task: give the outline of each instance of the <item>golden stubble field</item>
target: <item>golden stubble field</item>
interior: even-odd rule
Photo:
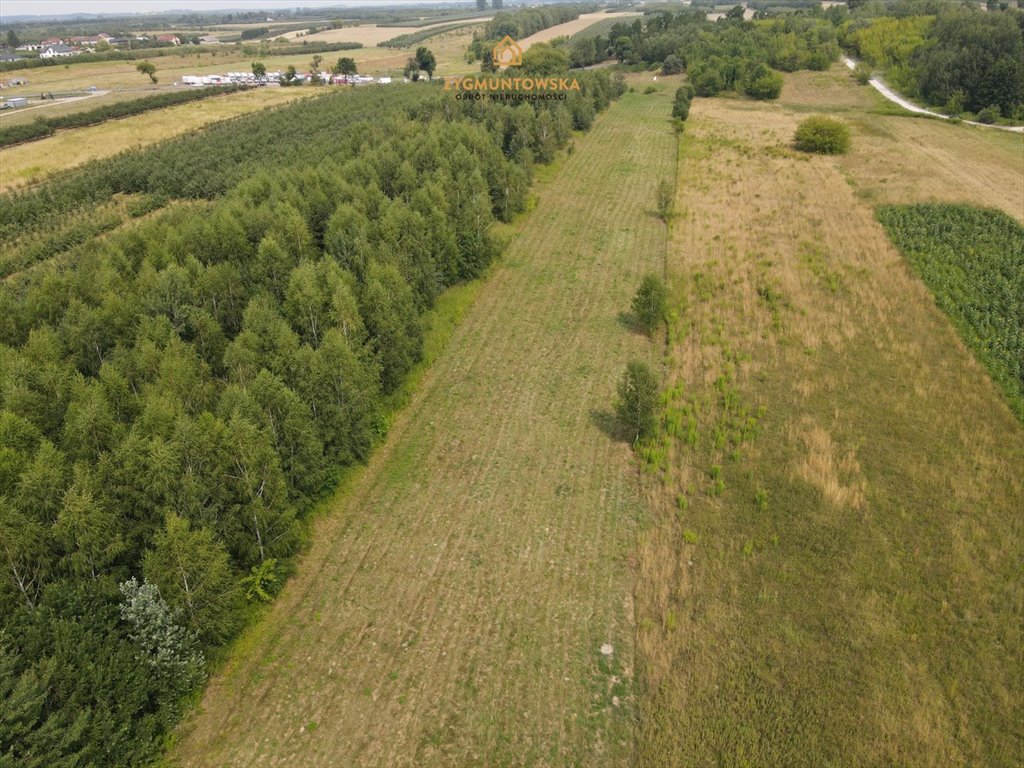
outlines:
[[[1024,216],[1021,136],[887,114],[872,90],[856,86],[838,67],[829,72],[789,75],[778,103],[697,98],[682,143],[668,267],[674,310],[667,351],[667,427],[645,460],[654,522],[641,534],[637,591],[639,710],[637,757],[639,766],[702,765],[1008,766],[1020,763],[1022,582],[1024,429],[874,218],[874,205],[934,200],[972,202]],[[853,151],[841,158],[806,157],[788,148],[797,122],[812,112],[836,113],[853,127]]]
[[[633,743],[631,570],[628,562],[643,504],[628,445],[606,434],[618,376],[629,358],[657,354],[650,341],[625,327],[620,318],[644,273],[661,267],[667,228],[654,216],[654,181],[672,175],[676,144],[667,119],[671,100],[667,90],[654,96],[628,95],[609,110],[539,187],[535,208],[518,223],[515,237],[364,473],[339,497],[317,527],[311,550],[269,614],[246,638],[203,697],[200,713],[184,725],[173,758],[186,766],[405,766],[630,765]],[[601,655],[605,642],[614,648],[610,658]]]
[[[525,51],[535,43],[547,42],[559,37],[569,37],[582,31],[596,23],[609,20],[630,22],[642,14],[631,12],[605,13],[607,12],[598,12],[581,14],[577,19],[547,28],[519,41],[520,47]]]
[[[69,169],[88,161],[109,156],[128,149],[141,147],[195,130],[207,124],[263,109],[269,109],[296,99],[323,94],[322,90],[311,88],[268,88],[215,97],[77,129],[62,131],[44,139],[0,149],[0,191],[36,182],[53,173]]]

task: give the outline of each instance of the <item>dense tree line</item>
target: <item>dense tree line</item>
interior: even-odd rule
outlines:
[[[899,89],[932,105],[947,107],[952,114],[965,110],[977,112],[993,106],[1003,116],[1024,120],[1024,12],[1014,8],[983,11],[975,7],[924,4],[914,9],[930,15],[907,15],[907,8],[894,8],[891,16],[870,15],[873,9],[868,5],[843,26],[843,42],[850,50],[884,72],[891,83]]]
[[[240,86],[228,85],[174,92],[167,92],[119,102],[80,112],[50,117],[40,117],[31,122],[0,128],[0,147],[34,140],[50,136],[57,130],[82,127],[146,112],[152,110],[203,99],[209,97],[238,91]]]
[[[71,259],[39,265],[0,284],[0,692],[6,702],[0,722],[0,761],[20,765],[135,765],[149,758],[179,715],[182,698],[204,678],[204,656],[233,635],[247,615],[247,602],[272,595],[302,539],[301,519],[347,464],[364,460],[382,429],[386,403],[423,352],[423,314],[447,286],[479,275],[497,254],[489,226],[524,209],[533,163],[545,161],[623,87],[603,73],[588,73],[568,101],[517,105],[457,101],[437,88],[409,89],[393,103],[352,93],[311,100],[143,152],[138,167],[130,156],[88,167],[53,185],[85,185],[75,177],[100,177],[97,198],[140,186],[196,198],[74,247]],[[218,187],[190,186],[188,175],[233,141],[248,147],[221,164]],[[270,149],[275,142],[298,145],[295,153]]]
[[[572,66],[585,66],[614,57],[625,64],[661,65],[666,74],[686,72],[698,96],[712,96],[722,91],[738,91],[754,98],[768,99],[778,97],[783,81],[776,71],[825,70],[838,57],[839,49],[835,27],[829,20],[820,16],[789,14],[768,20],[744,21],[741,15],[709,22],[703,11],[690,9],[677,12],[661,12],[614,25],[606,36],[586,37],[566,43]]]

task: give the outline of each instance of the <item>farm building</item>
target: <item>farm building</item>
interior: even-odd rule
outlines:
[[[76,52],[67,46],[65,45],[47,45],[38,56],[44,59],[74,56]]]
[[[155,36],[158,42],[169,43],[176,45],[180,45],[181,41],[177,36],[170,34],[163,34]]]

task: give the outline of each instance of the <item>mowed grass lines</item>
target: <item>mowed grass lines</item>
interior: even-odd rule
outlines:
[[[1002,212],[959,205],[886,206],[879,209],[878,217],[892,239],[912,264],[935,295],[938,305],[950,316],[967,343],[1005,391],[1017,416],[1024,420],[1024,227]]]
[[[642,504],[628,446],[603,432],[624,361],[653,353],[650,341],[624,327],[619,317],[644,273],[661,268],[666,228],[654,215],[654,180],[671,176],[675,157],[668,93],[649,96],[629,93],[576,142],[575,152],[545,174],[534,209],[520,221],[518,233],[364,473],[349,486],[317,528],[312,549],[266,619],[247,638],[211,687],[174,753],[187,766],[629,766],[633,743],[631,576],[627,562]],[[605,642],[615,649],[608,659],[599,652]]]
[[[975,132],[927,121],[860,114],[850,105],[844,117],[854,125],[852,152],[842,158],[801,156],[789,147],[794,127],[810,110],[828,112],[833,89],[793,88],[789,75],[781,104],[699,99],[693,105],[681,152],[677,207],[667,262],[674,296],[663,429],[645,463],[656,518],[641,537],[637,599],[639,713],[638,766],[1019,766],[1022,708],[1022,557],[1024,553],[1024,428],[875,218],[873,202],[886,194],[913,199],[914,187],[905,182],[893,193],[881,186],[877,171],[909,154],[925,163],[941,128],[943,197],[979,203],[998,195],[1010,199],[1019,180],[1001,174],[1013,152],[963,152],[959,170],[948,160],[976,143]],[[879,124],[907,141],[865,140],[865,127]],[[977,179],[1008,179],[1003,188],[976,184]]]

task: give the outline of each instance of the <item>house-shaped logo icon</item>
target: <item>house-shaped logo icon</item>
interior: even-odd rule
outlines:
[[[507,35],[493,48],[493,60],[496,67],[504,69],[510,66],[520,66],[522,62],[523,53],[521,48],[514,39]]]

